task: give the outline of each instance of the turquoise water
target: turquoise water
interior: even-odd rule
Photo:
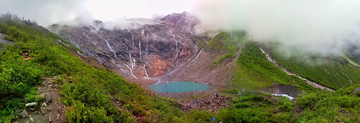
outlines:
[[[175,82],[171,83],[166,83],[156,84],[152,84],[145,86],[147,87],[154,91],[159,92],[182,92],[199,91],[203,91],[208,90],[210,86],[208,85],[202,84],[191,82]]]

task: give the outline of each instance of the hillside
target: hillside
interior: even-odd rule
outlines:
[[[38,105],[32,109],[24,106],[28,103],[35,102],[42,105],[45,100],[41,97],[43,85],[50,84],[59,86],[50,88],[58,89],[59,98],[55,99],[65,106],[63,114],[58,113],[62,119],[57,119],[55,115],[56,110],[50,110],[43,116],[51,116],[54,122],[147,122],[212,122],[212,117],[216,117],[215,122],[345,122],[359,122],[358,116],[360,112],[359,95],[357,80],[358,69],[341,57],[332,57],[326,60],[326,64],[309,66],[295,60],[300,57],[285,59],[268,45],[268,49],[256,42],[247,39],[247,32],[221,32],[212,39],[195,36],[190,37],[197,42],[183,41],[180,46],[180,43],[167,42],[170,49],[165,53],[174,54],[178,53],[176,46],[184,47],[181,51],[193,51],[179,58],[179,67],[167,66],[172,70],[179,68],[178,71],[172,72],[177,76],[162,76],[164,80],[169,79],[181,81],[186,80],[209,84],[213,88],[199,98],[194,96],[184,104],[177,99],[155,93],[134,82],[125,79],[114,69],[99,62],[103,60],[118,59],[113,54],[118,54],[128,59],[128,53],[112,52],[106,43],[98,46],[108,48],[97,53],[106,55],[97,57],[104,58],[99,60],[85,54],[90,52],[91,48],[77,47],[76,43],[65,40],[38,25],[2,17],[0,21],[0,29],[3,36],[1,40],[5,42],[1,48],[0,59],[0,117],[0,122],[30,121],[34,116],[19,117],[18,110],[31,112],[40,111],[43,106]],[[303,77],[322,85],[335,89],[335,92],[317,89],[297,76]],[[297,74],[289,75],[270,61],[262,50],[269,53],[280,65]],[[204,108],[221,102],[223,107],[217,107],[214,111]],[[275,93],[293,96],[294,100],[285,97],[270,95]],[[140,52],[138,48],[133,54],[140,60]],[[168,58],[176,60],[168,62],[173,64],[177,61],[176,55]],[[132,34],[123,32],[119,30],[120,36]],[[152,55],[165,55],[155,49],[157,52]],[[185,46],[197,46],[192,49],[186,49]],[[220,93],[219,97],[213,98],[214,93]],[[128,46],[123,42],[117,46]],[[102,30],[104,34],[111,33],[106,30]],[[130,62],[119,57],[118,64],[122,60]],[[165,37],[171,39],[171,36],[164,34]],[[171,16],[167,16],[168,20],[173,20]],[[138,36],[143,36],[137,30]],[[126,40],[131,41],[129,37],[125,37]],[[182,33],[185,37],[190,34]],[[119,43],[113,40],[112,44]],[[141,72],[145,69],[138,68]],[[159,35],[164,33],[158,31]],[[142,64],[140,61],[135,64]],[[107,64],[112,64],[106,60]],[[48,122],[47,118],[44,122]]]
[[[135,84],[128,82],[114,72],[110,70],[102,68],[95,68],[81,61],[82,60],[70,54],[67,48],[65,41],[56,36],[52,37],[19,21],[13,21],[6,18],[1,18],[1,28],[16,44],[12,45],[10,44],[3,49],[1,55],[1,66],[2,76],[1,87],[1,122],[9,122],[15,118],[14,113],[17,109],[25,109],[24,104],[35,101],[39,103],[42,102],[36,91],[36,86],[42,83],[44,77],[61,76],[62,79],[55,80],[60,83],[64,83],[60,87],[61,94],[60,101],[67,107],[66,114],[66,118],[68,122],[84,122],[89,121],[114,122],[125,122],[146,121],[153,122],[153,120],[165,121],[169,120],[189,122],[195,119],[199,115],[186,115],[181,111],[179,103],[154,95]],[[58,45],[55,40],[62,40]],[[26,52],[29,56],[21,56]],[[189,113],[199,113],[199,111],[193,111]],[[28,60],[23,57],[31,57]],[[120,103],[113,103],[115,101]]]
[[[278,64],[287,69],[301,76],[317,83],[336,90],[341,88],[345,88],[359,83],[358,79],[360,79],[358,75],[360,74],[359,67],[355,66],[346,60],[346,55],[345,57],[333,55],[329,56],[325,56],[320,54],[308,53],[304,53],[297,51],[296,47],[291,46],[275,45],[268,45],[269,53]],[[293,54],[288,58],[279,51],[277,47],[293,47],[294,50],[291,52],[298,52]]]

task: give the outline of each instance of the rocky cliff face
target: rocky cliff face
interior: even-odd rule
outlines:
[[[100,21],[94,21],[94,23],[90,25],[71,26],[57,25],[50,26],[49,29],[55,32],[64,39],[70,42],[82,52],[85,57],[92,57],[96,59],[104,66],[111,69],[116,69],[121,71],[123,76],[127,76],[135,78],[142,78],[146,77],[151,78],[155,78],[169,74],[178,70],[178,68],[184,66],[183,64],[191,62],[201,50],[197,45],[200,41],[198,37],[193,34],[194,26],[200,23],[197,19],[186,12],[182,13],[174,13],[157,20],[139,19],[127,19],[132,27],[136,26],[136,28],[128,28],[116,27],[109,29],[106,24]]]

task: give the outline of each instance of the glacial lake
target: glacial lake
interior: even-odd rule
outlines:
[[[174,82],[170,83],[166,83],[156,84],[152,84],[145,86],[147,87],[154,91],[159,92],[183,92],[200,91],[204,91],[209,89],[210,87],[209,85],[203,84],[192,82]]]

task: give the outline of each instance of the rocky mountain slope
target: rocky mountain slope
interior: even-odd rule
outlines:
[[[55,24],[48,28],[64,39],[72,43],[75,47],[79,49],[78,53],[85,57],[94,58],[104,67],[112,69],[122,76],[129,80],[142,82],[147,81],[162,83],[174,81],[191,81],[209,84],[209,81],[214,77],[205,77],[217,74],[216,72],[210,73],[216,69],[224,69],[222,66],[227,66],[225,69],[230,69],[232,64],[235,60],[222,64],[217,68],[212,68],[211,62],[227,52],[209,52],[212,50],[203,51],[206,44],[212,37],[194,35],[195,27],[200,23],[195,17],[186,12],[181,13],[175,13],[166,16],[160,19],[151,20],[147,19],[128,19],[128,26],[109,28],[108,23],[97,20],[92,24],[80,24],[80,26],[70,26]],[[231,78],[231,73],[217,77],[226,79],[217,83],[223,83]],[[200,61],[196,59],[202,57]],[[187,75],[192,73],[192,77]],[[202,69],[208,68],[207,71]],[[201,80],[196,78],[202,77]],[[190,64],[196,64],[195,66]]]
[[[141,24],[142,22],[150,20],[130,19],[132,25],[137,25],[137,28],[114,29],[112,30],[105,28],[106,24],[100,21],[95,21],[93,25],[83,25],[74,27],[55,25],[51,26],[50,29],[58,31],[58,33],[63,39],[67,40],[73,44],[87,57],[94,57],[104,66],[108,68],[121,70],[122,75],[129,76],[135,78],[154,77],[158,77],[176,69],[184,60],[189,58],[199,52],[201,50],[196,46],[199,42],[198,38],[193,35],[192,31],[194,26],[199,23],[197,19],[185,12],[180,14],[174,13],[165,17],[160,20],[152,20],[150,24]]]

